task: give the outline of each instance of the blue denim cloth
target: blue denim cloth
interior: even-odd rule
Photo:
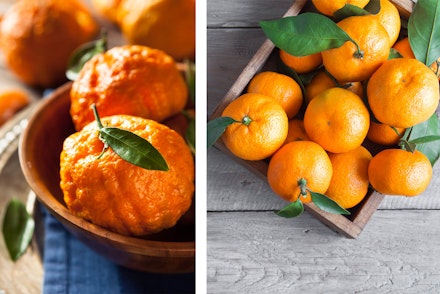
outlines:
[[[42,207],[43,213],[45,235],[44,242],[44,275],[43,294],[74,294],[78,293],[85,294],[102,294],[161,293],[195,293],[195,274],[178,274],[168,275],[140,272],[119,266],[106,259],[93,251],[72,235],[52,216]]]

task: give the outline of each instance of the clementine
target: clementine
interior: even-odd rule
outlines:
[[[320,52],[314,54],[303,56],[295,56],[290,54],[283,50],[280,50],[279,53],[280,58],[285,65],[286,65],[297,73],[302,74],[310,72],[315,69],[322,64],[322,57]]]
[[[285,145],[276,152],[272,157],[269,163],[267,173],[267,179],[271,188],[277,195],[286,200],[292,202],[296,201],[300,196],[303,203],[307,203],[311,202],[310,191],[303,191],[307,193],[302,194],[300,181],[305,180],[309,190],[318,193],[323,193],[327,190],[331,180],[333,169],[329,157],[324,149],[319,145],[310,141],[294,141]]]
[[[157,232],[174,226],[181,217],[191,206],[194,189],[194,161],[190,150],[181,136],[169,128],[155,121],[127,115],[117,115],[101,118],[103,125],[121,128],[135,133],[148,141],[159,151],[166,161],[169,171],[147,170],[125,161],[110,148],[100,156],[104,146],[98,135],[98,128],[96,122],[91,122],[80,131],[73,134],[64,141],[63,148],[60,158],[60,173],[61,179],[60,186],[64,194],[64,199],[68,209],[77,215],[95,224],[124,235],[141,236]]]
[[[304,127],[310,139],[319,144],[326,150],[335,153],[341,153],[353,150],[360,146],[367,134],[369,127],[370,119],[368,110],[361,98],[352,92],[342,88],[334,87],[320,93],[311,100],[306,109],[304,116]]]
[[[284,142],[286,138],[288,130],[288,119],[286,114],[281,105],[269,97],[261,94],[251,93],[246,93],[232,101],[224,110],[222,114],[223,117],[229,117],[237,121],[228,126],[222,136],[222,140],[226,146],[233,154],[242,159],[249,160],[260,160],[271,156]]]
[[[113,48],[104,53],[95,56],[85,64],[71,88],[71,116],[77,130],[81,129],[88,123],[94,120],[93,112],[91,108],[92,103],[96,105],[103,117],[116,114],[127,114],[161,121],[178,113],[185,107],[188,99],[188,88],[182,75],[179,71],[175,61],[163,51],[143,46],[133,45],[126,45]]]
[[[328,16],[333,16],[334,13],[338,10],[344,7],[344,5],[349,4],[357,6],[361,8],[363,8],[368,4],[369,0],[331,0],[333,1],[327,0],[312,0],[313,3],[316,9],[320,12]]]
[[[378,144],[387,146],[392,145],[396,145],[399,141],[403,135],[406,129],[404,128],[394,128],[388,125],[375,122],[371,120],[369,130],[367,134],[367,138],[371,141]]]

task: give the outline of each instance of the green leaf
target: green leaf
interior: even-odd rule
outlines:
[[[18,260],[20,256],[24,253],[29,245],[32,238],[35,226],[35,223],[33,219],[28,213],[24,204],[17,199],[12,199],[7,206],[6,211],[3,222],[3,235],[6,246],[10,256],[13,261]]]
[[[307,12],[294,16],[286,17],[275,20],[265,21],[261,21],[260,25],[268,38],[273,42],[275,46],[294,56],[304,56],[324,51],[325,50],[342,46],[347,41],[351,41],[356,44],[342,29],[338,27],[334,21],[327,17],[317,13]]]
[[[104,143],[104,147],[103,151],[99,157],[101,157],[107,148],[111,147],[114,152],[124,160],[145,169],[152,170],[168,171],[169,168],[165,160],[157,149],[148,141],[132,132],[115,127],[103,127],[97,110],[94,103],[92,106],[99,130],[99,138]]]
[[[229,125],[237,121],[229,117],[218,117],[208,122],[207,129],[207,147],[209,148],[214,145],[214,144],[221,136]]]
[[[83,67],[85,63],[91,59],[94,56],[98,54],[103,53],[107,50],[107,37],[104,31],[100,39],[90,42],[84,44],[77,48],[72,54],[69,59],[66,72],[66,76],[69,80],[73,81],[77,79],[79,73]]]
[[[418,0],[408,21],[408,36],[411,48],[417,60],[422,62],[429,66],[440,56],[440,2],[436,0]]]
[[[402,136],[411,142],[416,142],[416,150],[418,150],[427,156],[433,166],[437,161],[440,157],[440,143],[436,140],[430,140],[429,138],[431,138],[440,136],[440,120],[436,112],[429,119],[406,130],[404,136]],[[427,142],[422,142],[426,139],[422,138],[428,138]]]
[[[195,65],[192,61],[188,60],[185,60],[186,68],[185,73],[185,77],[188,87],[189,91],[189,95],[192,102],[195,103]]]
[[[291,218],[301,215],[304,210],[303,204],[299,197],[296,201],[290,203],[286,206],[277,212],[277,215],[283,217],[287,218]]]
[[[401,58],[403,57],[396,49],[392,48],[391,47],[388,58],[390,61],[390,59]]]
[[[155,170],[168,171],[169,169],[165,160],[156,148],[150,143],[148,141],[132,132],[122,129],[114,127],[105,127],[100,130],[100,137],[106,145],[107,144],[117,154],[123,159],[133,164],[146,169]]]
[[[343,214],[348,215],[351,213],[350,212],[343,208],[336,202],[325,195],[318,193],[310,191],[309,191],[311,195],[313,203],[319,208],[324,211],[335,214]]]

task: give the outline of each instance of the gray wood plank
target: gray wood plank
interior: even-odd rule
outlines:
[[[436,211],[402,211],[382,210],[375,214],[358,239],[354,240],[347,239],[327,228],[307,213],[295,219],[286,219],[278,217],[270,212],[265,213],[259,212],[209,213],[208,217],[207,264],[208,293],[440,293],[440,250],[439,228],[440,214]]]

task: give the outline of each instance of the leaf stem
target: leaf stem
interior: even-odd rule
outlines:
[[[95,104],[93,102],[92,107],[95,119],[97,122],[99,130],[100,130],[104,127],[103,126],[100,119],[98,112],[98,111]]]

